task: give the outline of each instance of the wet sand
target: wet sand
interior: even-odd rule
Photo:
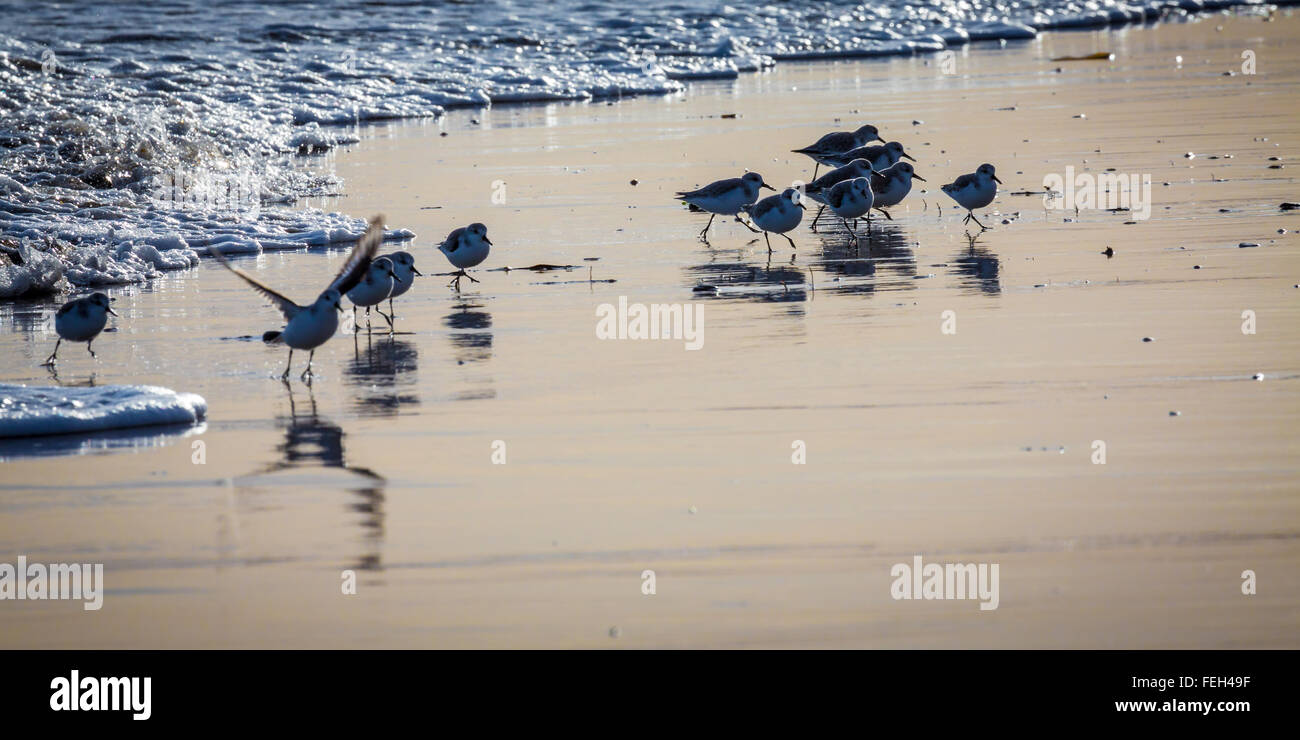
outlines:
[[[0,647],[705,647],[1300,648],[1300,499],[1300,315],[1300,220],[1277,205],[1300,199],[1289,164],[1300,154],[1300,17],[1285,11],[1275,17],[1209,16],[1192,23],[1044,35],[1032,43],[977,44],[956,54],[956,75],[941,74],[936,57],[780,65],[768,74],[694,84],[685,96],[582,105],[512,106],[360,129],[361,144],[303,166],[336,168],[347,197],[309,204],[362,216],[378,212],[420,236],[408,245],[424,273],[449,269],[433,247],[451,227],[484,221],[496,246],[484,268],[572,263],[574,272],[478,271],[458,296],[430,275],[397,303],[401,334],[335,338],[318,352],[315,384],[279,384],[285,351],[235,338],[278,327],[277,314],[215,263],[115,293],[121,320],[98,344],[94,383],[150,383],[204,395],[211,410],[203,430],[123,452],[2,462],[0,552],[42,561],[104,562],[108,591],[98,613],[69,602],[0,603]],[[708,245],[695,238],[704,221],[672,200],[672,192],[753,168],[778,185],[810,177],[811,161],[789,152],[839,123],[873,122],[919,159],[920,187],[855,251],[843,230],[795,231],[796,252],[719,219]],[[1152,218],[1126,225],[1132,214],[1044,209],[1042,177],[1066,169],[1151,174]],[[890,566],[913,559],[1000,564],[1000,608],[981,612],[974,601],[893,601]],[[686,352],[681,341],[598,341],[597,305],[634,302],[703,304],[704,348]],[[49,302],[0,307],[0,382],[52,383],[39,364],[54,341],[38,325]],[[295,299],[313,296],[340,265],[338,251],[269,254],[237,263]],[[991,161],[1005,184],[974,244],[938,185]],[[79,347],[61,351],[60,382],[85,382],[91,365]],[[1115,52],[1114,62],[1050,62],[1100,50]],[[358,594],[340,594],[342,570],[358,572]],[[1241,74],[1243,48],[1256,52],[1257,75]],[[1244,569],[1257,573],[1258,594],[1241,594]],[[656,594],[642,595],[642,571],[655,571]],[[1257,333],[1242,334],[1244,310],[1255,312]],[[956,312],[956,334],[942,333],[944,311]],[[1106,464],[1092,463],[1095,440],[1106,443]],[[492,464],[495,441],[505,442],[506,465]],[[794,442],[806,445],[806,464],[792,464]]]

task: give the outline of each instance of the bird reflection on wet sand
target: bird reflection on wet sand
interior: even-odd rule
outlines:
[[[384,497],[382,487],[370,487],[349,491],[357,498],[348,505],[349,510],[362,515],[360,523],[363,530],[363,538],[367,544],[367,550],[359,555],[354,568],[358,570],[379,571],[383,569],[381,552],[384,536]]]
[[[415,393],[419,356],[416,346],[410,342],[399,340],[390,335],[383,334],[375,336],[368,333],[364,335],[354,335],[354,357],[346,365],[344,373],[348,383],[359,392],[352,399],[353,408],[363,416],[394,416],[405,406],[419,406],[420,398]]]
[[[341,427],[319,416],[314,394],[308,386],[309,412],[300,415],[293,388],[286,384],[289,393],[290,415],[277,417],[276,423],[285,433],[285,440],[275,447],[282,459],[267,467],[263,472],[273,472],[286,469],[319,465],[325,467],[340,468],[371,479],[382,481],[382,477],[367,468],[347,465],[344,458],[344,433]]]
[[[967,234],[968,247],[950,261],[950,273],[958,277],[958,283],[964,291],[981,293],[989,295],[997,295],[1001,293],[1000,276],[1000,260],[997,254],[978,244],[979,234],[973,235]]]
[[[491,358],[493,341],[491,313],[481,310],[483,305],[468,300],[456,306],[454,311],[444,318],[444,324],[455,331],[450,336],[456,359],[461,363],[486,361]]]
[[[880,290],[912,290],[916,288],[917,264],[911,237],[900,224],[878,221],[873,224],[869,237],[864,226],[861,238],[855,241],[840,224],[834,223],[818,232],[817,237],[821,243],[821,252],[812,259],[819,274],[831,280],[841,278],[841,282],[819,287],[833,287],[837,292],[870,294]]]
[[[43,366],[48,373],[51,379],[60,387],[81,387],[92,388],[96,386],[96,375],[93,371],[87,376],[83,377],[73,376],[66,378],[60,376],[57,365],[52,365]]]
[[[799,302],[807,300],[807,284],[809,277],[805,268],[786,265],[764,266],[740,262],[730,263],[714,263],[689,267],[687,271],[696,296],[774,302]]]
[[[341,488],[354,498],[345,507],[363,516],[360,523],[366,545],[352,567],[358,570],[382,570],[380,554],[384,532],[383,490],[385,478],[369,468],[349,464],[345,458],[345,433],[340,426],[319,415],[314,394],[308,385],[308,408],[300,408],[292,387],[286,382],[290,411],[288,416],[278,416],[275,424],[284,431],[284,440],[275,447],[280,459],[246,478],[253,479],[288,470],[333,469],[346,471],[354,480]]]
[[[916,288],[917,266],[911,238],[899,224],[876,222],[868,236],[863,226],[861,238],[855,241],[840,224],[831,225],[811,236],[819,245],[796,252],[793,265],[738,261],[730,262],[714,261],[686,268],[689,283],[697,297],[707,297],[778,302],[808,300],[818,290],[870,294],[881,289],[912,290]]]
[[[444,325],[453,330],[449,335],[453,359],[461,366],[483,363],[491,359],[493,347],[492,316],[475,296],[466,295],[443,320]],[[477,375],[467,379],[476,386],[457,392],[452,396],[455,400],[482,400],[496,398],[496,392],[492,378]]]

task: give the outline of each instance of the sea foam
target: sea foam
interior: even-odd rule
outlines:
[[[206,417],[207,402],[200,396],[160,387],[136,385],[116,385],[96,387],[61,387],[0,384],[0,439],[99,432],[109,430],[161,425],[197,424]]]

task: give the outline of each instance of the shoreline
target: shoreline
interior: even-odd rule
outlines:
[[[1001,41],[1000,49],[1014,42],[1048,41],[1043,35],[1060,32],[1085,32],[1139,25],[1146,26],[1175,22],[1165,18],[1169,12],[1183,10],[1193,22],[1208,14],[1230,10],[1240,17],[1253,9],[1270,11],[1297,6],[1300,0],[1260,4],[1242,0],[1163,0],[1134,8],[1110,8],[1079,16],[1065,17],[1041,27],[1015,23],[986,23],[985,33],[937,35],[938,41],[925,45],[920,38],[902,39],[903,48],[781,55],[758,51],[773,63],[725,77],[666,77],[684,84],[679,89],[660,93],[650,91],[568,98],[544,97],[494,101],[487,107],[473,100],[461,104],[439,103],[436,111],[405,116],[385,115],[359,119],[354,123],[321,121],[291,124],[290,132],[317,125],[324,131],[352,131],[326,152],[363,146],[367,129],[388,124],[430,121],[444,122],[454,113],[501,107],[531,107],[555,104],[591,104],[688,94],[693,83],[738,79],[745,73],[760,74],[779,63],[829,63],[922,56],[951,49],[978,48],[979,44]],[[176,254],[166,245],[177,240],[148,237],[107,244],[90,240],[90,247],[101,247],[137,264],[123,269],[143,271],[145,275],[122,282],[78,282],[51,280],[52,265],[28,267],[0,265],[0,269],[13,270],[7,282],[32,286],[12,295],[0,296],[0,301],[31,300],[40,301],[97,288],[111,289],[146,283],[168,273],[192,269],[196,261],[207,254],[207,243],[196,241],[189,254]],[[292,238],[293,232],[266,237],[260,233],[262,217],[247,221],[251,235],[241,239],[231,234],[214,234],[208,243],[225,244],[229,254],[258,254],[269,251],[330,250],[347,244],[353,237],[338,236],[348,221],[355,236],[362,232],[367,215],[350,215],[343,210],[323,211],[305,224],[326,224],[328,235],[303,241]],[[309,209],[299,204],[318,199],[340,201],[349,194],[344,192],[333,198],[296,193],[293,203],[285,207],[276,222],[291,214],[305,215]],[[293,169],[315,173],[322,153],[313,153],[294,161]],[[400,224],[385,237],[385,241],[409,240],[419,236]],[[63,256],[52,255],[65,272],[74,265]],[[274,200],[261,206],[280,211]],[[18,242],[9,236],[0,236],[1,240]],[[179,213],[190,217],[193,213],[182,209]],[[195,171],[210,174],[206,166]],[[213,211],[197,211],[210,216]],[[45,259],[37,253],[37,263]],[[265,243],[277,244],[267,249]]]

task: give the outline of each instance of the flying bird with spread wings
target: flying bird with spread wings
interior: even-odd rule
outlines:
[[[342,267],[334,279],[311,305],[301,306],[242,271],[232,266],[216,247],[210,247],[210,252],[221,264],[246,282],[281,312],[287,324],[281,331],[268,331],[263,336],[263,341],[269,344],[284,344],[290,348],[288,362],[281,379],[286,379],[290,372],[293,350],[309,350],[309,360],[301,378],[305,380],[312,376],[311,367],[315,349],[325,343],[338,329],[338,316],[342,311],[340,303],[342,297],[363,279],[383,239],[384,216],[378,215],[370,220],[368,229],[359,239]]]

